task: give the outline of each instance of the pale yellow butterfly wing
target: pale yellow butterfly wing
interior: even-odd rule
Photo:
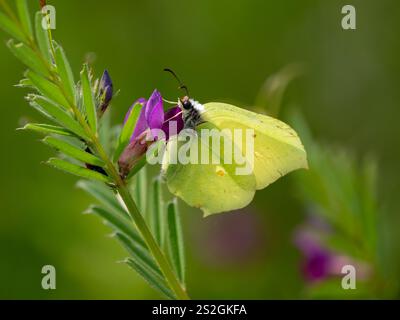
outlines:
[[[211,160],[213,151],[209,148],[209,159],[208,164],[202,164],[200,160],[196,163],[188,163],[183,164],[176,160],[176,156],[181,149],[184,142],[178,141],[178,136],[172,136],[168,142],[166,151],[164,155],[162,171],[167,183],[168,188],[170,192],[184,200],[189,205],[201,209],[205,216],[216,213],[234,210],[247,206],[252,200],[254,196],[256,187],[255,177],[252,173],[248,175],[235,175],[237,164],[225,164],[223,151],[218,156],[220,164],[213,164]],[[197,127],[198,136],[190,144],[199,148],[198,159],[201,159],[202,151],[202,146],[209,147],[211,143],[206,145],[204,139],[201,139],[200,132],[201,129],[210,129],[214,128],[211,124],[205,123]]]
[[[286,174],[294,170],[308,167],[306,152],[297,134],[293,129],[283,122],[274,118],[239,108],[229,104],[212,102],[204,105],[205,110],[201,116],[204,120],[213,124],[220,129],[254,129],[254,175],[256,179],[256,188],[260,190],[264,188]],[[246,144],[244,139],[241,147],[245,156],[247,145]]]

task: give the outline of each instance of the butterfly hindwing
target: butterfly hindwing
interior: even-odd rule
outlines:
[[[178,136],[172,137],[168,142],[166,151],[164,155],[163,168],[163,172],[170,192],[182,199],[191,206],[199,208],[203,211],[205,216],[210,214],[238,209],[246,206],[250,203],[254,196],[256,184],[254,175],[251,173],[248,175],[235,175],[238,165],[234,163],[228,164],[224,160],[224,149],[222,142],[219,153],[212,149],[210,140],[206,141],[201,134],[201,129],[219,129],[209,123],[204,123],[196,128],[197,135],[193,135],[190,143],[182,141],[178,141]],[[174,158],[180,152],[189,151],[189,146],[198,150],[197,158],[199,163],[182,163]],[[202,156],[208,159],[205,163],[201,163]],[[214,154],[214,162],[217,158],[219,163],[212,163]],[[207,155],[204,155],[208,148]]]

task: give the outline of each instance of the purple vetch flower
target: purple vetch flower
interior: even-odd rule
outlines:
[[[105,70],[100,81],[99,88],[99,103],[98,108],[100,116],[104,113],[111,101],[113,96],[113,84],[110,76],[107,70]]]
[[[179,106],[173,107],[164,113],[162,95],[155,89],[150,98],[147,100],[143,98],[138,99],[130,108],[125,116],[124,123],[126,122],[132,110],[138,103],[143,106],[141,111],[131,139],[131,142],[146,130],[155,130],[153,131],[162,130],[167,141],[170,136],[180,133],[184,126],[182,115],[182,112]],[[155,139],[158,138],[156,134]]]
[[[120,174],[124,177],[129,173],[132,168],[145,153],[150,145],[155,141],[164,139],[168,140],[170,136],[178,134],[184,127],[181,108],[177,106],[165,112],[163,108],[163,100],[160,91],[154,90],[152,94],[148,100],[141,98],[134,103],[128,111],[123,122],[126,122],[134,107],[139,108],[141,104],[141,109],[135,128],[131,137],[130,142],[121,155],[119,160]]]
[[[299,249],[303,256],[302,271],[307,281],[312,282],[321,281],[333,276],[341,276],[342,267],[349,264],[357,268],[357,276],[362,279],[368,277],[371,271],[369,265],[353,258],[328,249],[323,245],[323,238],[329,235],[331,231],[327,225],[314,217],[313,217],[296,230],[294,240],[295,244]]]

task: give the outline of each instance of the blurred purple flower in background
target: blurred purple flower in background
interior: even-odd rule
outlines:
[[[328,249],[323,243],[323,239],[329,236],[331,232],[330,227],[321,219],[315,216],[311,216],[308,220],[296,230],[294,238],[295,244],[301,252],[303,256],[303,260],[301,269],[307,281],[312,282],[322,281],[330,277],[338,276],[342,276],[341,270],[344,265],[353,265],[357,270],[357,275],[359,279],[367,278],[369,274],[369,267],[367,264],[357,261],[353,258]]]
[[[307,280],[314,281],[320,280],[326,278],[329,274],[330,265],[334,256],[330,252],[322,247],[318,238],[313,232],[306,227],[301,227],[297,232],[295,237],[295,241],[296,245],[300,250],[304,257],[302,268],[303,273]]]
[[[192,233],[198,248],[195,252],[199,252],[200,258],[208,265],[216,266],[237,265],[243,266],[262,259],[268,250],[266,250],[266,233],[263,229],[264,223],[258,214],[250,209],[248,208],[234,211],[224,215],[215,215],[208,217],[200,223],[195,223],[192,227]]]

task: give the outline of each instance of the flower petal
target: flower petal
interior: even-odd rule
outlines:
[[[145,112],[145,117],[149,128],[152,129],[161,129],[164,119],[163,103],[161,93],[156,90],[154,90],[146,105]]]

